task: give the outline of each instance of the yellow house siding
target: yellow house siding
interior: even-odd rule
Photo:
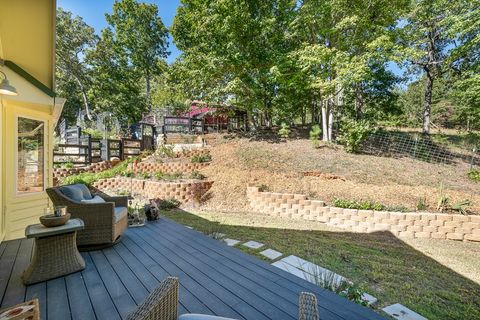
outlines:
[[[3,159],[4,131],[3,118],[4,120],[4,111],[3,102],[1,98],[0,99],[0,155],[0,243],[4,239],[5,233],[5,218],[4,195],[3,189],[4,183],[4,173],[5,171]]]
[[[4,180],[5,208],[5,240],[13,239],[23,237],[25,228],[28,224],[38,223],[38,217],[43,214],[43,209],[48,206],[48,197],[45,191],[28,194],[18,194],[16,181],[17,175],[17,121],[18,117],[22,117],[45,121],[44,144],[44,188],[51,186],[52,182],[52,142],[53,131],[52,124],[53,120],[51,114],[52,106],[46,105],[41,106],[17,101],[4,99],[3,102],[5,133],[4,140],[3,157],[5,172]]]

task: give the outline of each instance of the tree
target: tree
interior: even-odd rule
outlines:
[[[127,58],[129,63],[141,73],[145,82],[146,103],[150,111],[152,107],[151,94],[151,89],[152,79],[161,73],[160,62],[167,57],[168,38],[168,32],[161,19],[158,15],[158,8],[155,4],[139,3],[134,0],[118,0],[114,3],[112,15],[106,13],[106,19],[113,31],[114,42],[116,52],[122,52]]]
[[[334,1],[304,0],[300,4],[294,26],[294,33],[303,40],[303,45],[293,53],[310,81],[311,86],[316,92],[322,112],[322,126],[323,140],[330,141],[333,137],[334,116],[345,103],[345,98],[349,91],[354,91],[356,112],[359,116],[363,111],[364,97],[368,85],[376,83],[375,78],[382,74],[387,62],[393,58],[395,40],[392,30],[399,15],[406,6],[406,1]]]
[[[82,18],[77,16],[73,17],[72,13],[65,11],[61,8],[57,8],[56,38],[56,56],[57,60],[56,67],[56,89],[59,94],[69,98],[65,107],[71,117],[73,112],[78,111],[79,104],[79,100],[83,101],[83,105],[88,118],[91,119],[91,108],[88,96],[88,91],[91,84],[91,78],[89,69],[84,62],[84,57],[87,51],[95,46],[97,41],[93,28],[87,25]]]

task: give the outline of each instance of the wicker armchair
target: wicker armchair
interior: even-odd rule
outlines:
[[[127,320],[177,320],[178,293],[178,289],[179,285],[178,278],[170,277],[160,283],[160,284],[132,313],[128,315]],[[317,303],[317,299],[315,295],[311,293],[301,292],[299,299],[299,320],[319,320],[318,308]],[[209,315],[195,314],[183,314],[178,319],[181,320],[236,320],[227,318]]]
[[[178,291],[179,283],[178,278],[173,277],[169,277],[161,282],[159,286],[152,292],[149,295],[134,311],[127,316],[126,320],[177,320],[178,296]]]
[[[102,203],[85,203],[80,200],[68,197],[64,192],[62,188],[79,186],[84,190],[84,194],[88,192],[86,197],[91,196],[87,188],[83,185],[68,185],[49,188],[46,191],[52,202],[56,206],[66,206],[72,218],[79,218],[83,220],[85,225],[85,229],[77,233],[77,245],[82,246],[89,246],[114,244],[128,226],[128,217],[127,213],[128,201],[128,197],[112,197],[100,192],[94,193],[102,198],[106,201]]]

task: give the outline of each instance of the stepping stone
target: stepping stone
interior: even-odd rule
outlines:
[[[363,301],[367,301],[368,305],[371,305],[377,302],[378,300],[377,298],[367,293],[363,293],[361,297],[361,298]]]
[[[296,276],[301,278],[305,280],[307,280],[307,274],[299,269],[291,265],[280,260],[270,264],[281,269]]]
[[[229,246],[234,246],[239,243],[241,242],[238,240],[226,238],[222,240]]]
[[[272,249],[267,249],[261,252],[260,253],[260,254],[272,260],[273,260],[283,255],[282,254],[282,253]]]
[[[385,312],[391,316],[396,319],[403,320],[426,320],[428,319],[422,316],[402,305],[398,303],[386,307],[382,309]]]
[[[209,236],[215,239],[221,239],[225,237],[226,235],[223,233],[215,232],[209,235]]]
[[[291,265],[295,267],[300,268],[306,263],[308,263],[309,262],[305,260],[294,255],[291,255],[281,259],[281,261],[282,261]]]
[[[265,244],[254,241],[249,241],[245,243],[244,242],[243,246],[253,249],[258,249],[264,246],[264,245]]]

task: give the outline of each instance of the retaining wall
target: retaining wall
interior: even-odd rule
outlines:
[[[366,233],[380,231],[388,231],[398,237],[444,239],[471,241],[480,241],[480,215],[471,215],[428,213],[407,213],[365,210],[347,209],[325,206],[324,202],[316,200],[309,200],[306,195],[298,194],[286,194],[266,192],[260,192],[257,186],[247,186],[247,197],[254,212],[295,219],[299,219],[322,222],[328,225],[356,232]]]
[[[119,160],[114,160],[110,161],[103,161],[92,164],[84,167],[62,168],[53,168],[53,175],[54,181],[58,181],[58,179],[72,175],[75,175],[81,173],[87,172],[96,173],[112,168],[120,162]]]
[[[196,163],[174,162],[159,163],[153,162],[139,162],[134,168],[134,173],[142,172],[155,173],[160,171],[168,174],[178,172],[187,173],[191,173],[191,172],[200,170],[205,167],[209,165],[209,163]],[[132,165],[129,165],[129,169],[132,170]]]
[[[201,198],[211,187],[214,181],[200,181],[178,182],[172,182],[172,183],[149,180],[133,179],[117,177],[119,178],[104,179],[97,181],[92,185],[102,191],[117,190],[131,191],[132,193],[139,194],[143,197],[150,199],[154,199],[158,198],[163,199],[171,199],[173,198],[183,203],[194,202]]]

